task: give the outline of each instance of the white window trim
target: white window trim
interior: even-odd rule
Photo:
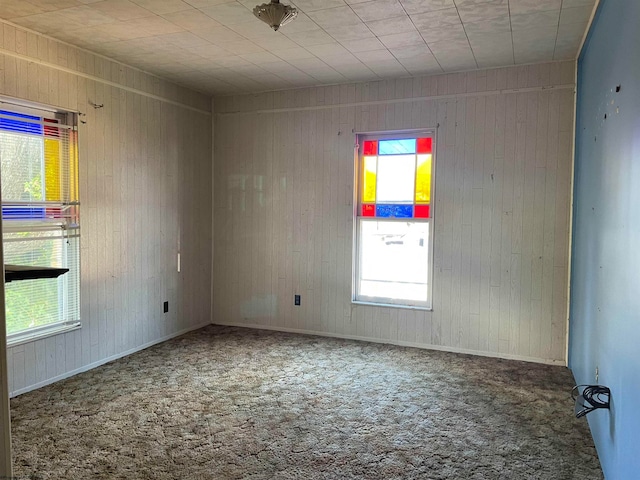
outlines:
[[[82,328],[80,320],[75,322],[64,322],[49,324],[38,328],[34,328],[10,334],[7,335],[7,346],[12,347],[38,340],[80,329]]]
[[[352,290],[351,301],[352,305],[427,311],[433,311],[434,244],[435,204],[434,200],[436,196],[435,187],[437,147],[436,136],[437,129],[414,129],[387,131],[361,132],[355,133],[354,154],[353,220],[352,245],[352,279],[351,286]],[[422,137],[432,137],[432,158],[431,187],[430,218],[426,219],[410,219],[429,224],[429,250],[428,254],[429,262],[428,270],[427,301],[425,305],[412,305],[405,303],[394,303],[391,298],[376,297],[358,298],[357,286],[358,282],[359,265],[361,261],[361,249],[359,248],[360,222],[361,217],[359,211],[361,204],[362,165],[360,159],[360,144],[367,139],[390,139],[415,138]],[[407,218],[399,218],[398,221],[407,221]],[[397,219],[388,218],[384,220],[392,221]],[[373,219],[377,217],[366,217],[366,219]]]

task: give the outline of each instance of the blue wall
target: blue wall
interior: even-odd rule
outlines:
[[[606,478],[612,480],[640,479],[640,0],[602,0],[587,42],[579,60],[576,141],[574,216],[570,327],[569,363],[578,384],[595,384],[595,368],[599,368],[599,383],[610,387],[612,391],[612,408],[610,412],[602,410],[589,413],[588,419]],[[616,85],[622,86],[620,92],[616,94]]]

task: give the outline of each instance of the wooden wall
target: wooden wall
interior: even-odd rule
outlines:
[[[570,195],[574,98],[574,62],[564,62],[417,78],[323,87],[215,99],[214,182],[214,269],[213,322],[323,334],[562,364],[565,360]],[[351,303],[354,169],[353,160],[354,132],[366,132],[437,127],[433,311],[426,311],[356,305]],[[293,294],[302,295],[302,306],[293,307]]]
[[[79,153],[81,220],[81,329],[76,331],[8,348],[9,389],[15,394],[48,383],[210,322],[212,217],[211,210],[211,102],[209,98],[104,58],[5,23],[0,23],[0,95],[85,113],[79,128]],[[178,244],[182,252],[181,273],[177,271]],[[164,300],[169,300],[169,313],[163,314]],[[105,105],[97,110],[91,103]]]
[[[11,440],[11,433],[10,418],[7,359],[6,336],[6,331],[5,324],[6,320],[5,311],[4,282],[0,282],[0,478],[10,478],[12,475]],[[0,242],[0,262],[2,274],[4,276],[3,246]],[[0,221],[0,232],[2,230]]]

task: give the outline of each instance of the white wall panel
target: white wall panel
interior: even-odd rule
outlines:
[[[211,190],[211,103],[208,97],[185,89],[135,69],[5,23],[0,23],[0,95],[85,113],[79,126],[79,156],[81,219],[81,330],[10,348],[8,354],[10,391],[19,393],[160,341],[178,333],[210,322],[212,217]],[[182,272],[176,271],[179,241],[182,255]],[[163,314],[163,303],[169,300],[169,313]],[[90,104],[104,104],[102,108],[93,108]]]
[[[5,297],[4,283],[0,284],[0,477],[11,478],[12,474],[11,445],[10,410],[9,399],[7,353],[6,336]],[[4,273],[3,246],[0,244],[0,262],[2,262],[2,276]],[[2,229],[0,224],[0,234]]]
[[[567,290],[567,249],[568,245],[574,62],[563,62],[415,78],[216,98],[214,170],[215,198],[213,323],[234,324],[350,337],[554,363],[564,363]],[[351,304],[351,280],[353,221],[353,133],[437,127],[433,312],[357,305]],[[302,294],[302,306],[293,307],[293,294]]]

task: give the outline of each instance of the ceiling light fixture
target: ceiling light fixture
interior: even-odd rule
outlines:
[[[298,13],[297,9],[288,5],[280,4],[280,0],[271,0],[271,2],[256,6],[253,10],[255,16],[269,25],[274,31],[278,31],[279,28],[295,19]]]

